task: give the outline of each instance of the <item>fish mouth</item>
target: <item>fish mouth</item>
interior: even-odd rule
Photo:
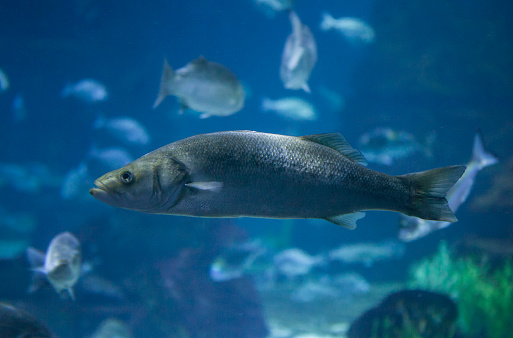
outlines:
[[[104,201],[110,197],[110,195],[107,190],[108,190],[106,186],[97,179],[93,184],[97,186],[92,188],[89,191],[92,196],[101,201]]]

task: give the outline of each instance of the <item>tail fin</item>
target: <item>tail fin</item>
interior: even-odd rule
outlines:
[[[45,253],[31,247],[27,248],[27,259],[33,272],[32,278],[31,282],[27,291],[28,293],[32,293],[39,289],[43,284],[46,277],[44,267]]]
[[[479,133],[475,134],[474,142],[472,160],[472,162],[476,164],[480,170],[488,166],[498,163],[497,157],[490,153],[485,149],[483,144],[482,139]]]
[[[451,210],[445,197],[449,189],[455,184],[465,171],[466,167],[461,165],[447,167],[434,169],[426,171],[398,176],[398,178],[407,181],[407,185],[413,189],[412,198],[404,213],[408,215],[428,220],[452,222],[456,222],[457,219]]]
[[[167,59],[165,59],[162,73],[159,91],[157,98],[153,106],[154,109],[163,101],[166,96],[172,94],[169,90],[169,82],[174,78],[175,74],[174,70],[170,66],[167,61]]]
[[[334,24],[333,24],[335,20],[334,21],[333,15],[332,17],[330,13],[324,12],[322,15],[322,19],[320,27],[321,29],[326,31],[327,30],[332,29]]]

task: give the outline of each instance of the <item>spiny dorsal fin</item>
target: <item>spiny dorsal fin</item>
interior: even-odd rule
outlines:
[[[317,134],[298,137],[301,139],[309,141],[323,145],[333,149],[337,151],[353,162],[362,165],[367,165],[367,162],[364,156],[358,150],[353,148],[345,138],[339,133],[328,133],[324,134]]]

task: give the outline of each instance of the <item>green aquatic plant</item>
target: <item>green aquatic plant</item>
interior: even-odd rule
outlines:
[[[462,331],[469,334],[477,335],[484,334],[488,337],[494,338],[509,337],[513,331],[513,323],[510,318],[513,313],[513,264],[509,261],[505,262],[503,266],[492,271],[487,264],[479,262],[467,257],[456,258],[450,253],[446,243],[442,242],[437,253],[431,258],[425,259],[413,267],[410,272],[410,287],[421,288],[445,293],[451,296],[457,303],[459,312],[459,325]]]

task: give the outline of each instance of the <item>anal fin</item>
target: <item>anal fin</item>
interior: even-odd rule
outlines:
[[[333,223],[344,227],[350,230],[354,230],[357,226],[356,221],[357,221],[365,216],[365,212],[356,212],[354,213],[346,214],[330,217],[324,218],[328,221]]]

